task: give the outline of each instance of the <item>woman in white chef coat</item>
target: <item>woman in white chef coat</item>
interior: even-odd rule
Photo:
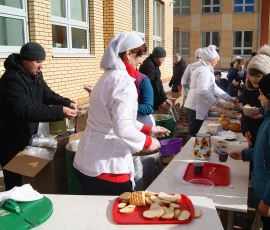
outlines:
[[[113,37],[106,48],[100,66],[105,71],[96,84],[90,95],[90,105],[88,115],[87,126],[81,138],[75,155],[74,162],[75,171],[82,187],[82,194],[87,195],[119,195],[124,192],[129,191],[133,191],[134,185],[134,169],[132,157],[132,153],[139,152],[144,148],[153,151],[160,147],[159,141],[151,136],[161,136],[168,135],[168,130],[162,127],[158,126],[153,127],[144,125],[136,120],[138,103],[137,100],[138,94],[134,82],[137,75],[136,69],[132,66],[138,66],[142,61],[142,56],[147,50],[143,40],[135,33],[131,32],[122,32]]]
[[[214,105],[217,107],[222,107],[223,104],[218,98],[235,103],[237,101],[233,99],[226,93],[216,85],[215,81],[214,72],[214,68],[217,63],[220,59],[219,55],[216,51],[216,46],[210,45],[200,51],[201,59],[192,65],[191,81],[190,85],[190,89],[188,93],[187,98],[184,105],[185,110],[188,116],[189,126],[189,136],[195,136],[198,132],[204,120],[207,115],[210,108]]]

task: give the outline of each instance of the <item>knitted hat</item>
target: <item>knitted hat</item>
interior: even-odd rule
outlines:
[[[155,47],[152,52],[152,56],[155,58],[162,58],[166,57],[166,50],[165,52],[164,48],[160,47]]]
[[[248,64],[247,69],[247,71],[248,73],[250,68],[255,69],[259,71],[265,75],[269,73],[270,73],[270,57],[268,55],[262,54],[258,54],[252,58]]]
[[[263,76],[260,80],[258,84],[259,84],[259,87],[262,93],[263,93],[266,98],[270,100],[270,74],[266,74],[268,75]]]
[[[219,55],[216,50],[216,46],[214,45],[209,45],[209,46],[203,49],[200,53],[201,57],[203,61],[207,61],[216,58],[214,57],[219,57]]]
[[[234,62],[235,61],[239,59],[243,59],[242,58],[241,56],[235,56],[234,58]]]
[[[220,75],[221,76],[222,75],[220,70],[215,70],[214,73],[215,77],[216,75]]]
[[[261,72],[265,75],[269,73],[270,73],[270,46],[266,45],[264,45],[259,49],[258,54],[253,57],[252,58],[248,64],[247,68],[247,72],[249,72],[249,69],[253,68]]]
[[[195,58],[199,57],[200,58],[201,57],[200,52],[204,49],[202,48],[198,48],[195,52]]]
[[[46,56],[46,53],[43,47],[39,44],[35,42],[29,42],[25,44],[21,47],[20,54],[20,58],[23,60],[45,60]]]

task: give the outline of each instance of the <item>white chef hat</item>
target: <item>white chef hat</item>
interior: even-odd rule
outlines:
[[[214,57],[219,57],[219,55],[216,50],[216,46],[214,45],[209,45],[209,46],[203,49],[200,53],[200,55],[203,61],[207,61],[216,58]]]
[[[200,52],[204,49],[202,48],[198,48],[197,50],[196,48],[195,54],[195,58],[200,57],[201,57],[200,54]]]
[[[105,70],[112,69],[126,69],[126,68],[118,54],[132,49],[137,48],[144,44],[144,41],[134,32],[122,32],[120,33],[119,33],[111,39],[106,48],[101,61],[100,64],[100,68]]]

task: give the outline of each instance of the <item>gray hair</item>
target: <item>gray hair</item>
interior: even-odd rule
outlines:
[[[173,56],[176,57],[180,57],[182,56],[178,53],[177,53]]]

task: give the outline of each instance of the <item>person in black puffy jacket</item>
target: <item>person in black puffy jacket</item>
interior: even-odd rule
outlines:
[[[64,118],[73,119],[76,115],[76,104],[69,99],[62,97],[51,90],[44,80],[41,70],[43,62],[46,56],[45,50],[40,44],[33,42],[29,42],[21,47],[20,54],[10,54],[3,64],[6,70],[0,79],[0,163],[3,168],[18,152],[23,150],[28,145],[32,135],[37,133],[39,122],[53,122],[63,120]],[[3,170],[6,190],[10,190],[15,186],[22,186],[21,175]]]
[[[154,110],[158,110],[159,108],[160,107],[165,110],[172,106],[172,102],[168,98],[164,90],[161,79],[161,73],[159,67],[164,62],[166,55],[166,51],[161,47],[155,47],[152,52],[143,62],[140,66],[139,71],[149,77],[154,93]]]
[[[178,86],[182,85],[181,84],[181,80],[183,75],[186,68],[186,63],[184,59],[179,55],[181,54],[176,54],[175,53],[174,58],[173,75],[169,83],[169,87],[172,87],[172,92],[178,93],[179,91]]]

